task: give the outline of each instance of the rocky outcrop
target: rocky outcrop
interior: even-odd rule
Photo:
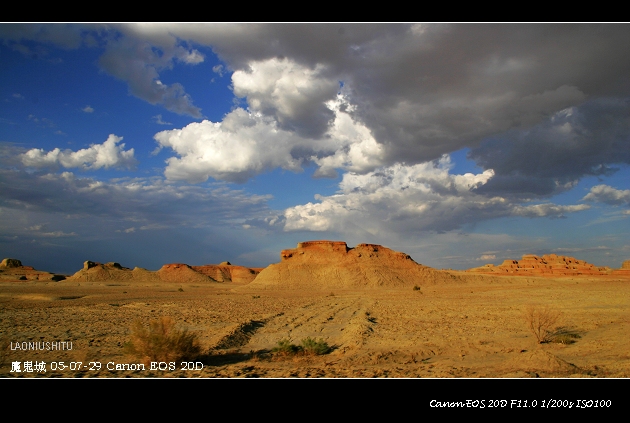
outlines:
[[[157,271],[151,271],[137,267],[132,270],[115,262],[110,262],[103,264],[91,261],[85,261],[82,269],[68,279],[72,281],[81,281],[90,282],[115,280],[120,281],[167,282],[182,283],[204,283],[211,282],[245,284],[251,282],[261,269],[252,269],[240,266],[234,266],[225,261],[219,265],[192,266],[182,263],[165,264]]]
[[[5,258],[0,263],[0,279],[7,280],[30,281],[60,281],[66,279],[65,275],[56,274],[49,272],[37,270],[30,266],[24,266],[19,259]]]
[[[441,271],[416,263],[409,255],[375,244],[360,244],[350,249],[344,241],[309,241],[299,243],[295,249],[283,250],[280,255],[281,261],[262,270],[248,287],[263,289],[311,289],[401,287],[455,281],[461,278],[445,271]]]
[[[491,264],[467,270],[469,272],[495,274],[542,276],[549,275],[560,276],[583,275],[607,275],[611,273],[611,269],[607,267],[598,267],[585,261],[570,257],[553,254],[540,256],[532,255],[523,255],[522,260],[505,260],[501,265],[495,266]]]
[[[622,276],[630,276],[630,260],[627,260],[622,263],[622,265],[620,269],[613,270],[612,273],[613,275]]]
[[[115,262],[109,262],[104,264],[91,261],[84,261],[83,268],[67,279],[70,281],[77,281],[90,282],[116,280],[129,280],[134,278],[134,274],[130,268],[124,267]]]
[[[21,261],[16,259],[8,258],[4,258],[0,264],[0,269],[18,268],[22,268],[23,267]]]

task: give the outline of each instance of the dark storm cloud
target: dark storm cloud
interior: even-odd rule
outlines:
[[[532,195],[551,195],[571,188],[575,182],[584,176],[608,175],[615,172],[616,166],[630,164],[630,99],[602,98],[589,101],[579,106],[566,109],[557,113],[549,119],[527,131],[511,131],[505,135],[487,140],[479,147],[472,150],[468,156],[484,168],[494,170],[495,176],[485,185],[477,189],[477,193]]]
[[[401,161],[411,164],[434,159],[463,147],[476,147],[487,137],[495,137],[508,131],[524,131],[548,119],[559,111],[600,96],[614,96],[624,98],[630,93],[630,25],[624,24],[271,24],[218,25],[208,26],[180,26],[172,28],[174,33],[211,46],[232,70],[247,70],[251,63],[280,57],[287,58],[312,69],[319,64],[323,66],[322,77],[343,81],[346,92],[356,108],[352,116],[362,121],[371,129],[377,141],[386,146],[386,164]],[[311,106],[312,114],[299,115],[294,125],[308,125],[309,116],[321,129],[321,120],[316,107]],[[584,142],[589,144],[588,135],[584,133]],[[582,163],[583,170],[592,163]],[[604,107],[595,103],[592,108]],[[557,169],[544,169],[553,173]]]

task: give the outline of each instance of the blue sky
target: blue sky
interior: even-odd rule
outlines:
[[[89,260],[155,269],[174,261],[195,265],[224,262],[261,267],[279,261],[279,251],[310,239],[345,240],[351,247],[361,242],[376,243],[410,254],[417,262],[438,268],[464,269],[532,254],[559,253],[617,269],[630,254],[630,24],[457,24],[431,23],[225,24],[149,23],[33,24],[0,24],[0,254],[44,270],[72,273]]]

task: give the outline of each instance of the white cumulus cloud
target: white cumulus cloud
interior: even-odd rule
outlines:
[[[46,152],[42,149],[32,149],[21,155],[21,161],[25,166],[37,168],[55,168],[59,167],[70,168],[82,168],[86,170],[94,170],[102,168],[118,167],[133,168],[137,162],[134,156],[134,149],[124,150],[125,144],[120,142],[123,138],[110,133],[107,140],[101,144],[92,144],[89,148],[73,151],[68,149],[64,150],[60,150],[59,148]]]
[[[588,209],[588,205],[564,205],[545,204],[525,206],[513,203],[500,196],[489,197],[475,193],[475,189],[489,182],[495,173],[490,169],[478,174],[467,173],[462,175],[450,174],[452,164],[448,155],[444,155],[440,160],[413,165],[397,164],[380,168],[364,174],[349,172],[344,174],[337,193],[330,196],[316,196],[317,201],[289,208],[284,212],[284,230],[337,231],[345,232],[362,231],[372,234],[383,234],[394,232],[399,234],[426,231],[444,232],[460,228],[464,225],[502,216],[553,217],[561,217],[565,214]]]
[[[192,123],[184,128],[159,132],[154,137],[160,147],[170,147],[181,157],[172,157],[167,160],[165,175],[170,180],[185,180],[192,183],[202,182],[210,178],[238,182],[242,182],[254,175],[278,167],[294,171],[301,171],[300,160],[291,157],[292,146],[300,143],[300,138],[291,133],[280,129],[263,117],[251,114],[242,109],[238,108],[228,114],[221,123],[215,123],[207,120],[197,123]]]
[[[604,184],[593,186],[590,191],[583,199],[586,201],[601,202],[612,205],[630,205],[630,189],[624,190],[619,190]]]
[[[303,136],[310,137],[318,137],[325,133],[334,118],[334,113],[326,106],[326,102],[334,99],[339,89],[339,81],[335,78],[326,76],[326,69],[324,65],[318,65],[313,68],[309,68],[287,59],[272,58],[264,61],[251,61],[247,70],[236,70],[232,76],[234,94],[239,97],[246,97],[251,110],[259,112],[265,115],[274,117],[280,127],[286,130],[292,130]]]
[[[334,177],[337,169],[355,172],[368,172],[381,165],[385,147],[376,142],[369,129],[353,119],[347,111],[351,107],[343,95],[338,95],[334,100],[327,102],[326,106],[334,118],[324,137],[316,141],[280,127],[275,119],[239,108],[227,114],[221,122],[204,121],[190,124],[184,128],[159,132],[154,137],[158,144],[158,150],[169,146],[179,157],[168,158],[164,176],[172,180],[185,180],[192,183],[202,182],[211,177],[218,180],[242,182],[253,176],[278,167],[300,173],[304,164],[311,162],[318,166],[315,176]]]

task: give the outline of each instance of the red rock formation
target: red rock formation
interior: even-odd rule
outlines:
[[[395,287],[421,285],[428,283],[444,282],[458,280],[457,276],[444,271],[439,271],[417,263],[408,255],[376,244],[360,244],[350,249],[344,241],[310,241],[299,243],[295,249],[283,250],[280,255],[281,261],[264,269],[248,287],[266,289],[310,289]]]
[[[500,266],[487,265],[480,267],[467,270],[469,272],[494,274],[535,275],[543,276],[548,275],[566,276],[573,275],[606,275],[611,273],[611,269],[607,267],[598,267],[585,261],[570,257],[551,254],[540,257],[528,254],[523,256],[521,260],[505,260]]]

